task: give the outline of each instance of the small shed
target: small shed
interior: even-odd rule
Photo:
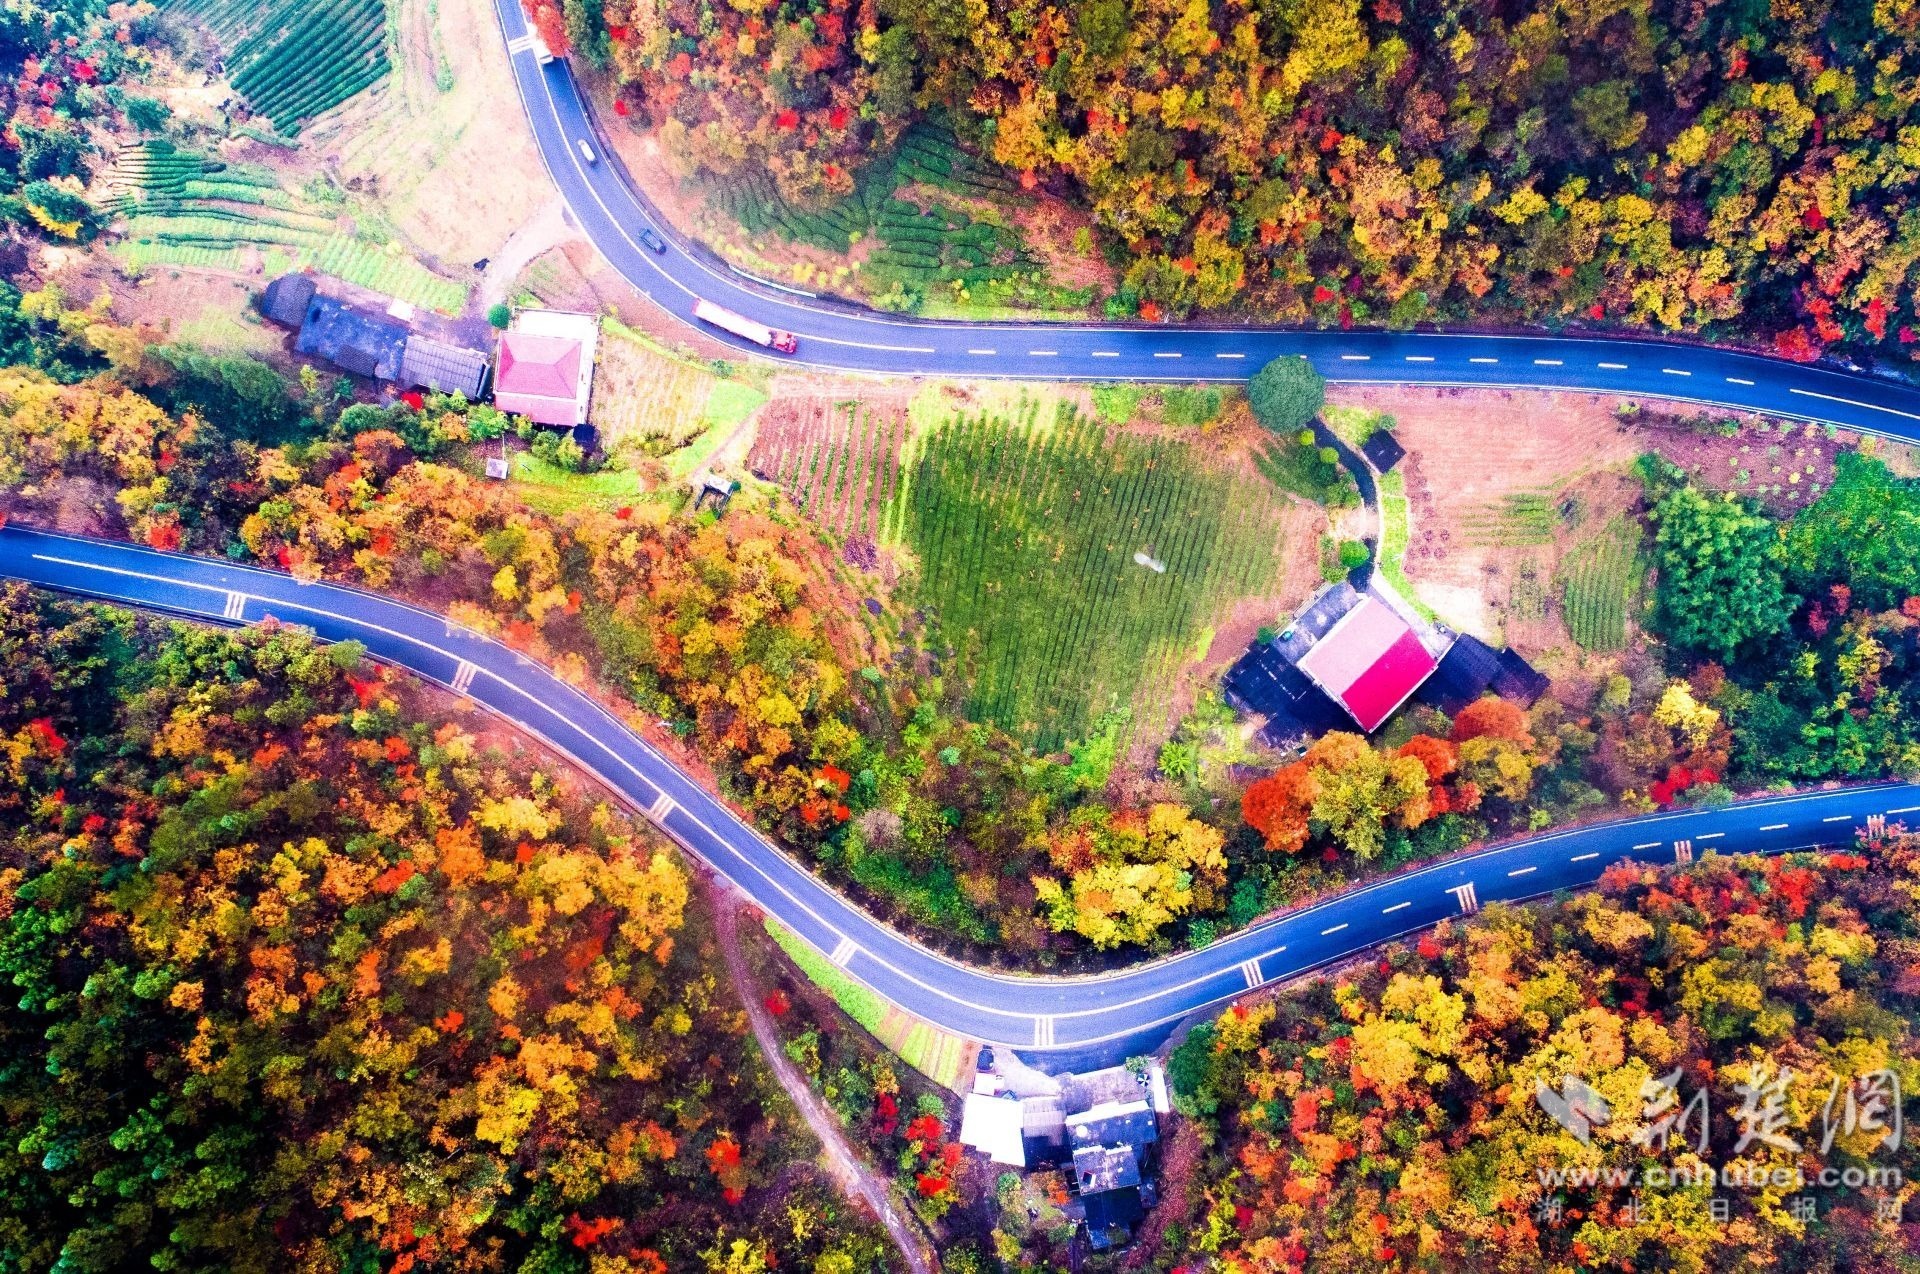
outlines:
[[[294,273],[278,277],[269,283],[259,298],[259,310],[265,319],[289,328],[297,328],[302,325],[310,302],[318,289],[314,278],[304,274]]]
[[[1374,432],[1360,450],[1376,471],[1383,474],[1392,470],[1406,455],[1406,451],[1391,431],[1383,429]]]
[[[479,401],[485,392],[490,366],[488,354],[416,334],[408,336],[402,360],[400,383],[410,387],[420,387],[440,393],[460,393],[470,401]]]

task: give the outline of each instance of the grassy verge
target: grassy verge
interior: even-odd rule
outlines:
[[[1420,600],[1404,573],[1404,561],[1410,539],[1410,511],[1402,474],[1396,469],[1379,477],[1377,484],[1379,496],[1382,528],[1377,567],[1381,574],[1402,598],[1430,622],[1438,619],[1437,614]]]

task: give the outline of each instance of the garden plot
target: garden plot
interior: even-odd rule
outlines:
[[[769,408],[759,428],[748,463],[755,473],[780,484],[817,524],[834,534],[876,540],[881,537],[881,511],[897,494],[900,454],[909,433],[904,406],[821,394],[780,398]]]
[[[468,289],[428,271],[392,243],[376,243],[345,232],[337,219],[320,214],[281,187],[271,169],[230,164],[174,148],[168,141],[152,140],[122,150],[106,180],[110,193],[102,207],[124,218],[123,236],[112,251],[130,269],[167,264],[236,270],[247,269],[255,252],[266,261],[269,274],[308,267],[425,308],[456,315],[465,306]]]
[[[970,687],[970,709],[1045,750],[1085,735],[1104,710],[1136,706],[1169,686],[1214,624],[1246,598],[1278,599],[1288,555],[1311,551],[1301,523],[1309,517],[1258,479],[1220,471],[1186,443],[1126,435],[1063,408],[1054,422],[1040,421],[1032,409],[1012,416],[961,416],[915,439],[886,523],[918,558],[917,599],[932,612],[942,639],[957,651]]]
[[[280,134],[292,137],[310,120],[384,79],[390,69],[387,51],[387,5],[384,0],[161,0],[161,11],[199,23],[223,49],[228,80],[253,112],[268,119]]]

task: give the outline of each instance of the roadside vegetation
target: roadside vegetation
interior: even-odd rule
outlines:
[[[1920,1060],[1911,971],[1920,943],[1912,894],[1920,881],[1920,848],[1909,835],[1891,835],[1833,854],[1718,858],[1680,870],[1611,869],[1597,893],[1527,908],[1498,907],[1296,989],[1241,1004],[1189,1034],[1169,1066],[1178,1108],[1199,1122],[1204,1161],[1159,1217],[1167,1244],[1151,1268],[1167,1269],[1193,1251],[1212,1252],[1225,1268],[1286,1270],[1682,1268],[1709,1271],[1786,1268],[1900,1269],[1911,1255],[1902,1225],[1879,1210],[1900,1188],[1718,1188],[1712,1179],[1641,1182],[1635,1175],[1699,1160],[1717,1171],[1916,1170],[1916,1147],[1887,1127],[1843,1126],[1848,1092],[1866,1091],[1877,1073],[1910,1074]],[[1547,1116],[1535,1086],[1557,1090],[1569,1075],[1593,1087],[1612,1117],[1580,1139]],[[1748,1091],[1782,1116],[1759,1141],[1741,1110]],[[1795,1192],[1816,1202],[1810,1222],[1785,1202]]]
[[[809,1163],[813,1142],[748,1049],[681,864],[647,826],[610,810],[445,701],[290,628],[228,633],[57,600],[12,585],[0,591],[0,733],[11,761],[1,780],[0,967],[12,989],[0,1009],[1,1251],[20,1270],[461,1268],[474,1270],[719,1268],[742,1254],[800,1269],[855,1271],[885,1263],[885,1242]]]

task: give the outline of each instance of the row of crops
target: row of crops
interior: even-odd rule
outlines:
[[[1236,599],[1270,594],[1288,546],[1282,543],[1284,508],[1265,485],[1210,469],[1188,445],[1114,433],[1063,405],[1048,429],[1030,406],[1012,418],[962,417],[934,430],[918,443],[887,515],[919,560],[918,600],[931,609],[943,640],[960,652],[971,680],[972,709],[1046,750],[1085,734],[1102,711],[1132,704],[1144,687],[1166,683],[1219,612]]]
[[[1003,197],[1013,192],[1013,186],[997,169],[963,150],[950,130],[922,122],[904,134],[892,162],[875,164],[862,171],[855,193],[817,210],[788,204],[765,171],[754,171],[720,188],[717,201],[746,229],[837,253],[849,252],[857,240],[877,238],[881,245],[862,266],[870,288],[879,294],[896,285],[924,294],[935,285],[956,282],[970,289],[1010,280],[1039,268],[1018,233],[932,199],[924,206],[895,197],[902,185],[919,184],[970,196]]]
[[[1640,554],[1641,532],[1638,524],[1626,517],[1616,517],[1597,535],[1580,543],[1569,553],[1561,568],[1562,611],[1569,633],[1580,646],[1591,651],[1614,651],[1625,647],[1629,633],[1629,620],[1637,609],[1646,567]]]
[[[270,170],[226,163],[177,149],[164,140],[152,140],[123,150],[108,177],[103,209],[124,218],[124,234],[114,251],[127,266],[139,267],[170,265],[243,270],[249,249],[265,253],[273,271],[310,267],[422,307],[456,315],[465,306],[468,288],[439,277],[389,244],[377,244],[344,232],[336,219],[313,212],[279,186]]]
[[[390,72],[386,0],[159,0],[162,10],[201,24],[224,50],[227,79],[255,114],[267,118],[278,132],[291,137],[308,121],[375,84]]]

